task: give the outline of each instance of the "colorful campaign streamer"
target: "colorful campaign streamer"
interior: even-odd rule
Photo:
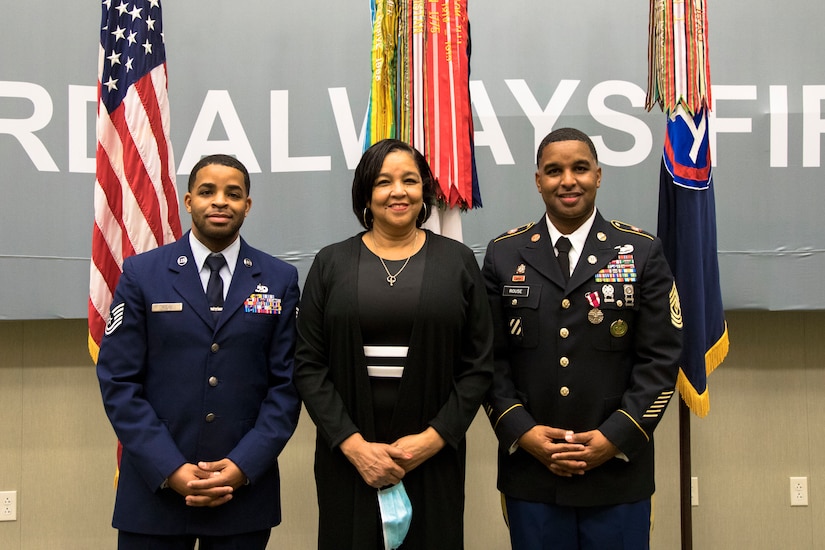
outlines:
[[[648,91],[646,105],[648,111],[657,103],[667,115],[671,115],[681,103],[689,113],[694,114],[711,105],[710,71],[708,53],[708,20],[705,0],[651,0],[650,6],[649,45],[648,59],[649,63]]]
[[[384,138],[396,138],[411,144],[425,155],[439,185],[439,200],[448,207],[466,209],[481,206],[473,147],[473,123],[469,92],[470,39],[466,0],[449,1],[437,0],[371,0],[373,38],[372,43],[372,79],[365,148]]]

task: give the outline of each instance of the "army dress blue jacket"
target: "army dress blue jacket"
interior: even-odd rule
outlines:
[[[654,431],[674,391],[681,348],[681,315],[674,280],[658,239],[622,222],[607,222],[598,212],[570,280],[566,283],[556,258],[544,215],[540,221],[510,231],[489,242],[482,271],[493,313],[495,332],[495,375],[485,406],[500,443],[498,487],[504,494],[518,499],[569,506],[610,505],[640,501],[654,492]],[[629,459],[615,458],[583,475],[568,478],[555,475],[531,455],[515,445],[519,437],[537,424],[581,432],[598,429]]]

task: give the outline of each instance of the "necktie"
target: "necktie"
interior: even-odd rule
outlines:
[[[226,260],[222,254],[211,254],[206,258],[206,263],[210,270],[210,276],[208,281],[206,293],[210,309],[215,319],[219,317],[222,311],[224,302],[223,293],[223,281],[219,273],[220,269],[226,264]]]
[[[555,246],[558,252],[557,259],[564,277],[565,281],[568,281],[570,276],[570,267],[569,252],[572,247],[568,238],[562,236],[557,241]]]

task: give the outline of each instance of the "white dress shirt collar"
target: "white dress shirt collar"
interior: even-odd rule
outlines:
[[[568,235],[562,234],[553,224],[547,214],[545,215],[551,241],[554,247],[557,240],[562,236],[567,237],[571,243],[571,249],[569,254],[570,260],[571,271],[573,271],[583,250],[587,237],[591,230],[594,222],[597,210],[594,208],[593,212],[587,220],[572,233]]]
[[[190,231],[189,236],[189,241],[195,263],[198,267],[202,284],[205,290],[207,285],[210,271],[208,266],[205,265],[206,258],[213,252],[196,238],[194,234]],[[221,268],[220,275],[224,282],[224,297],[228,291],[240,251],[240,237],[238,237],[230,245],[220,252],[224,257],[226,261],[225,266]]]
[[[206,258],[213,252],[196,238],[194,234],[190,231],[189,236],[190,245],[194,259],[199,270],[203,270],[205,265]],[[227,247],[218,253],[223,254],[229,271],[230,277],[234,272],[240,249],[240,236]]]

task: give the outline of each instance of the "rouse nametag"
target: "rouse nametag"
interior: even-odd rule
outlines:
[[[503,296],[510,297],[518,297],[525,298],[529,296],[530,286],[504,286],[503,291]]]

